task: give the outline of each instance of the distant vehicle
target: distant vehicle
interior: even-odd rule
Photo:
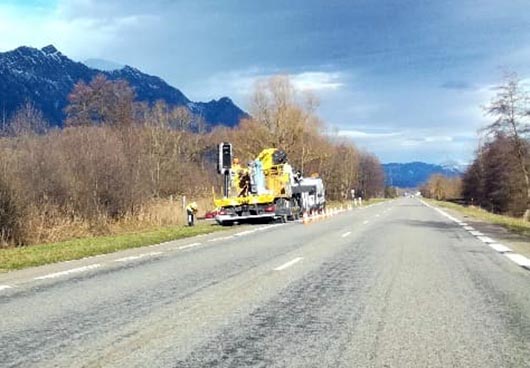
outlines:
[[[302,178],[298,181],[297,185],[293,187],[293,194],[299,198],[299,202],[302,208],[302,211],[309,214],[316,213],[320,213],[324,211],[326,204],[324,183],[320,177],[310,177],[308,178]]]
[[[301,178],[299,174],[294,174],[285,152],[275,148],[264,149],[258,156],[245,167],[241,166],[238,160],[232,157],[231,144],[222,142],[219,146],[219,173],[225,176],[224,198],[214,198],[214,204],[219,210],[214,218],[220,225],[230,225],[234,223],[252,220],[258,220],[268,221],[279,220],[283,222],[298,219],[304,211],[320,211],[325,207],[325,194],[323,182],[320,178]]]

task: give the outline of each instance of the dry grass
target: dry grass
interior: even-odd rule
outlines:
[[[68,217],[53,208],[47,208],[44,214],[33,210],[28,216],[28,229],[30,229],[30,246],[20,247],[8,247],[0,250],[0,272],[81,258],[101,254],[111,253],[120,250],[144,246],[221,230],[224,228],[211,223],[200,223],[191,228],[186,226],[186,215],[183,206],[182,197],[170,200],[154,200],[143,206],[135,216],[130,216],[116,221],[102,216],[95,221],[89,222],[78,217]],[[199,207],[199,217],[212,208],[212,200],[207,198],[195,199]]]
[[[86,257],[114,252],[125,249],[140,247],[164,242],[223,230],[223,227],[210,223],[201,223],[194,227],[178,226],[164,228],[154,231],[140,232],[115,236],[95,237],[71,240],[63,242],[32,246],[4,249],[0,251],[0,272],[2,272],[64,261],[79,259]]]
[[[173,199],[164,199],[152,200],[140,208],[135,215],[131,215],[115,220],[103,215],[89,221],[74,215],[66,215],[57,208],[51,207],[45,208],[39,211],[35,208],[31,209],[26,218],[28,244],[42,244],[53,243],[96,236],[114,236],[124,234],[135,233],[141,231],[154,231],[158,229],[174,226],[182,226],[186,224],[186,216],[181,197]],[[202,198],[195,200],[198,204],[199,208],[198,216],[200,217],[213,208],[213,201],[209,198]]]

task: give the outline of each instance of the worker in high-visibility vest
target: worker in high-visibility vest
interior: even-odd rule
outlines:
[[[195,220],[195,216],[198,210],[198,206],[196,202],[191,202],[186,208],[188,224],[188,226],[194,226]]]

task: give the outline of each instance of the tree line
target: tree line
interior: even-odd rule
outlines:
[[[492,212],[530,219],[530,142],[529,138],[530,130],[530,110],[529,87],[515,74],[507,74],[502,83],[495,87],[495,95],[492,99],[484,108],[485,113],[492,121],[480,130],[481,142],[472,162],[463,175],[461,180],[444,178],[439,176],[432,177],[422,189],[423,195],[442,200],[460,198],[468,204],[475,205]]]
[[[252,96],[251,116],[232,129],[219,126],[208,130],[203,119],[191,114],[187,108],[169,106],[162,100],[151,105],[136,100],[134,90],[124,81],[112,81],[98,75],[89,83],[77,82],[69,97],[63,129],[50,128],[39,111],[30,102],[21,107],[2,128],[0,138],[0,239],[3,244],[30,244],[61,240],[78,236],[107,234],[115,231],[117,222],[127,228],[155,225],[171,225],[181,220],[177,213],[181,211],[175,199],[185,196],[202,200],[203,211],[211,209],[212,189],[218,193],[222,183],[215,171],[217,144],[223,140],[233,143],[236,155],[242,160],[251,160],[265,147],[277,147],[286,151],[292,165],[307,175],[318,173],[324,178],[329,200],[345,200],[352,189],[366,198],[381,195],[384,189],[384,175],[378,159],[372,154],[359,150],[352,142],[333,135],[315,112],[318,103],[312,95],[302,95],[295,90],[287,77],[279,76],[258,83]]]

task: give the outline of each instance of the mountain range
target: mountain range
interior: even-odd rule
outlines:
[[[422,162],[412,162],[408,163],[388,163],[382,165],[386,176],[386,185],[402,188],[417,188],[426,182],[432,174],[440,174],[449,177],[456,177],[462,175],[462,169],[452,164],[450,165],[442,165],[430,164]]]
[[[207,102],[194,102],[189,99],[178,89],[170,85],[159,77],[150,75],[130,66],[125,66],[115,70],[100,70],[72,60],[56,49],[52,44],[41,49],[23,46],[11,51],[0,53],[0,113],[3,118],[8,117],[27,101],[31,102],[43,112],[44,116],[52,125],[61,126],[65,118],[64,109],[67,104],[67,97],[74,85],[79,81],[89,82],[95,75],[102,74],[112,80],[124,79],[135,89],[137,100],[152,103],[158,100],[164,100],[169,106],[185,106],[196,116],[201,116],[209,127],[218,125],[233,126],[237,125],[241,118],[248,117],[247,113],[234,104],[230,98],[225,97]]]

